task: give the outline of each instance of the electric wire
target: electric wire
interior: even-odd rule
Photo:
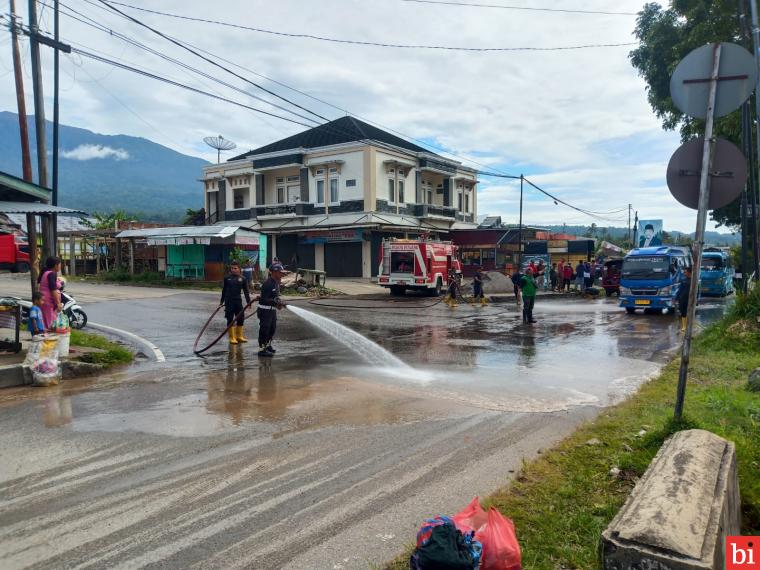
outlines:
[[[279,115],[221,96],[155,74],[90,52],[80,48],[72,47],[72,52],[88,58],[121,68],[122,69],[159,81],[185,89],[189,91],[222,101],[259,113],[283,120],[309,128],[313,128],[313,125],[307,124]]]
[[[181,61],[125,35],[106,26],[68,6],[60,4],[66,9],[81,17],[81,18],[64,11],[61,12],[68,17],[87,25],[145,51],[164,60],[179,66],[186,70],[210,80],[276,108],[308,121],[319,124],[317,120],[301,114],[238,87]],[[86,48],[96,52],[93,48]],[[43,1],[41,4],[45,5]],[[89,21],[81,19],[84,18]]]
[[[170,37],[162,32],[112,6],[107,0],[96,0],[106,6],[116,13],[138,25],[165,39],[171,43],[187,51],[209,63],[240,79],[245,82],[258,88],[267,93],[325,121],[329,121],[329,119],[280,95],[253,81],[241,75],[181,43],[174,40]],[[85,0],[88,3],[95,4],[89,0]]]
[[[417,49],[474,52],[505,52],[528,51],[556,51],[628,46],[639,45],[635,42],[587,44],[583,45],[544,47],[477,47],[410,44],[401,44],[385,42],[375,42],[334,38],[301,33],[290,33],[249,26],[216,20],[194,17],[154,10],[112,0],[96,0],[123,14],[111,5],[117,5],[131,9],[163,16],[179,19],[210,24],[277,36],[305,39],[344,44],[401,49]]]
[[[552,8],[530,7],[508,5],[473,3],[467,3],[455,1],[441,0],[401,0],[406,2],[424,4],[452,6],[478,8],[485,8],[526,11],[551,12],[569,14],[604,15],[635,16],[639,14],[635,12],[619,12],[595,10],[568,9]]]

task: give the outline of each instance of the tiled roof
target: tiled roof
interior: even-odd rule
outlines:
[[[229,162],[257,155],[301,148],[308,149],[323,147],[368,139],[402,148],[414,152],[432,153],[426,149],[353,117],[347,116],[318,126],[303,132],[269,144],[229,159]]]

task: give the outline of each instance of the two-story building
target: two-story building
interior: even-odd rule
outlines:
[[[270,236],[269,258],[276,256],[287,265],[327,271],[329,277],[371,277],[378,273],[380,242],[387,237],[415,237],[423,235],[445,239],[451,229],[476,227],[477,207],[477,172],[353,117],[343,117],[240,155],[224,163],[204,167],[205,205],[209,223],[245,222],[246,226]]]

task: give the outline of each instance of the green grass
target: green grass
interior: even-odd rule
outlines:
[[[726,319],[704,331],[694,342],[685,405],[685,418],[677,425],[672,419],[680,359],[671,362],[658,377],[644,385],[637,394],[620,404],[607,410],[537,459],[527,463],[513,482],[484,500],[484,507],[493,506],[514,520],[523,555],[523,567],[540,570],[600,568],[597,550],[601,533],[625,501],[635,482],[645,471],[664,440],[676,430],[694,428],[706,429],[734,442],[736,447],[743,518],[743,534],[760,535],[760,394],[746,390],[748,373],[760,365],[760,327],[757,322],[760,294],[760,288],[745,298],[740,298]],[[407,551],[385,566],[390,570],[407,568],[411,544]],[[609,473],[612,466],[621,469],[621,476],[616,478]],[[591,438],[600,439],[601,445],[586,445]]]
[[[77,330],[72,330],[70,344],[74,346],[98,348],[106,352],[86,354],[79,357],[80,361],[111,366],[131,363],[134,358],[133,353],[129,350],[118,344],[112,342],[102,336]]]
[[[167,278],[156,272],[144,272],[131,275],[128,271],[122,270],[114,270],[84,277],[75,277],[76,280],[86,281],[100,283],[112,283],[125,284],[135,286],[153,286],[173,288],[189,288],[196,289],[217,290],[221,291],[220,283],[216,282]]]

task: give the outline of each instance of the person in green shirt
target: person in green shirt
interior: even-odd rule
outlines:
[[[533,310],[535,302],[537,287],[536,283],[534,279],[533,272],[530,268],[526,268],[526,273],[521,280],[521,286],[523,301],[523,324],[535,323],[538,322],[533,319]]]

